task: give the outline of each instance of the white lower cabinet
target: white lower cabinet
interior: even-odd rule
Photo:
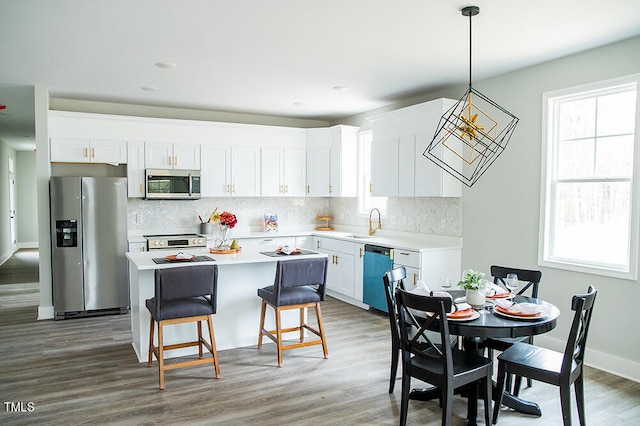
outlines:
[[[394,267],[405,266],[406,272],[405,287],[410,288],[416,285],[419,280],[423,281],[431,290],[440,289],[444,279],[449,278],[454,284],[454,289],[461,272],[461,249],[437,249],[419,252],[410,250],[398,249],[394,249]]]
[[[275,237],[265,236],[267,237],[251,238],[242,238],[238,239],[238,243],[239,243],[241,247],[257,247],[259,251],[272,251],[284,246],[287,245],[291,247],[295,247],[296,243],[296,237],[281,237],[273,236]]]
[[[313,249],[328,254],[327,288],[331,295],[344,301],[356,305],[361,304],[362,300],[362,258],[357,258],[355,254],[362,245],[358,243],[325,237],[313,237]]]

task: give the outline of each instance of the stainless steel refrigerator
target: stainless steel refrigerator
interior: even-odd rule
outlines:
[[[129,288],[125,253],[127,249],[127,178],[97,177],[52,177],[50,183],[53,299],[56,319],[84,316],[127,312],[129,305]]]

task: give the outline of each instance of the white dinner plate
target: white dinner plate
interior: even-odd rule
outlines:
[[[479,312],[474,310],[472,315],[468,317],[460,318],[451,318],[447,317],[448,321],[459,322],[466,322],[474,320],[478,318],[479,318],[480,314]]]
[[[543,312],[536,316],[526,316],[528,317],[514,315],[502,312],[494,308],[493,312],[497,315],[505,318],[526,321],[536,321],[545,318],[546,316]]]

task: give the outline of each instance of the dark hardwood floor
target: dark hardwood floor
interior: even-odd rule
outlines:
[[[222,378],[216,380],[211,365],[166,372],[166,391],[158,390],[157,368],[138,363],[131,346],[130,315],[122,315],[55,321],[37,321],[38,290],[21,284],[0,286],[0,396],[5,405],[0,412],[0,425],[149,424],[238,425],[396,425],[399,417],[400,379],[393,394],[388,394],[390,343],[387,318],[332,299],[322,304],[330,356],[324,361],[320,346],[285,351],[283,368],[278,368],[274,344],[266,344],[260,352],[255,346],[219,352]],[[591,425],[640,424],[640,384],[589,368],[586,372],[587,416]],[[533,388],[524,390],[521,396],[538,402],[542,406],[543,418],[535,418],[504,410],[500,418],[500,425],[561,425],[558,389],[541,383],[535,383]],[[408,424],[440,424],[441,412],[437,403],[411,401]],[[466,401],[457,397],[455,401],[453,425],[465,425]],[[23,404],[24,412],[8,411],[6,402]],[[573,415],[577,423],[577,414],[574,404]],[[478,416],[484,414],[480,403]],[[256,315],[256,338],[259,319]]]

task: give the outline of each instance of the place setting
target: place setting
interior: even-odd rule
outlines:
[[[496,301],[493,312],[498,316],[511,319],[522,320],[529,320],[534,321],[546,317],[546,312],[543,306],[533,303],[526,302],[518,303],[508,300],[501,299]]]

